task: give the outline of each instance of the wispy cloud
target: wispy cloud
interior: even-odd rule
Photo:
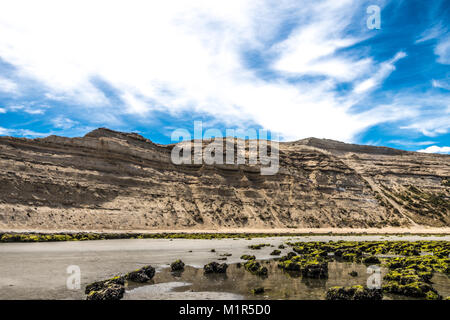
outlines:
[[[435,53],[439,58],[436,60],[440,63],[445,64],[450,64],[450,35],[447,35],[447,36],[441,39],[438,43],[435,48]]]
[[[388,143],[401,146],[405,146],[409,147],[414,146],[424,146],[434,144],[436,143],[433,141],[421,141],[415,142],[417,141],[399,140],[389,140]]]
[[[434,80],[433,78],[432,82],[432,86],[436,88],[440,88],[448,90],[450,90],[450,84],[445,80]]]
[[[78,123],[78,122],[62,116],[59,116],[51,120],[52,124],[54,125],[54,127],[61,129],[67,129],[72,128],[80,123]]]
[[[44,137],[49,135],[49,133],[44,133],[36,132],[31,130],[25,129],[11,129],[0,127],[0,135],[11,135],[9,136],[17,135],[25,137],[33,138],[40,137]]]
[[[447,30],[441,22],[440,22],[435,25],[429,28],[422,33],[420,35],[416,41],[415,42],[416,44],[435,39],[440,37],[444,34],[445,34]]]
[[[39,106],[39,107],[24,105],[12,105],[2,109],[5,111],[2,113],[11,112],[23,112],[32,115],[43,115],[48,107],[49,106],[43,105]]]
[[[424,31],[420,37],[416,41],[417,44],[431,40],[436,40],[436,44],[435,47],[434,52],[437,56],[437,62],[444,64],[450,64],[450,34],[448,29],[441,21],[432,27]]]
[[[382,63],[379,68],[374,74],[374,75],[369,78],[364,80],[356,85],[353,91],[358,94],[368,92],[366,91],[372,90],[381,84],[395,69],[395,63],[399,60],[407,56],[406,52],[399,51],[393,58],[388,61]]]

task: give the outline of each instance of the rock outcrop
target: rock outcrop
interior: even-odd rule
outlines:
[[[437,227],[450,226],[450,156],[410,152],[381,147],[352,145],[334,141],[311,138],[294,142],[279,143],[280,169],[276,175],[261,175],[259,165],[241,165],[173,164],[170,157],[173,145],[158,145],[136,134],[123,133],[105,129],[98,129],[83,137],[71,138],[52,136],[40,139],[0,137],[0,230],[119,230],[253,228],[358,228],[423,225]]]

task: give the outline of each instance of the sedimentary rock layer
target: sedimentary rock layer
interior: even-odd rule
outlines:
[[[68,138],[53,136],[41,139],[0,137],[0,229],[61,230],[109,230],[255,228],[357,228],[422,225],[447,228],[450,224],[450,156],[410,152],[380,147],[354,145],[333,141],[312,138],[279,144],[280,168],[276,175],[261,175],[259,165],[174,165],[169,156],[174,145],[158,145],[136,134],[121,133],[105,129],[98,129],[80,138]]]

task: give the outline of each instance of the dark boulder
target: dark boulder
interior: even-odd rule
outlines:
[[[184,268],[185,264],[179,259],[177,260],[172,263],[170,267],[171,267],[171,271],[179,271],[184,270]]]
[[[204,272],[208,274],[211,273],[226,273],[227,267],[228,269],[228,265],[225,263],[220,264],[216,262],[212,262],[207,264],[204,266]]]
[[[87,300],[120,300],[123,296],[125,291],[124,286],[117,284],[112,284],[104,288],[97,291],[96,290],[90,291],[88,295],[87,296]]]
[[[140,283],[144,283],[152,279],[155,273],[155,269],[153,267],[149,266],[145,266],[145,267],[136,270],[129,273],[125,275],[126,280],[135,282]]]

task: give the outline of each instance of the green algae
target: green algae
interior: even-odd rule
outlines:
[[[246,270],[255,275],[260,276],[267,276],[268,272],[268,269],[260,264],[260,263],[252,259],[253,260],[248,260],[244,265],[245,270]]]

